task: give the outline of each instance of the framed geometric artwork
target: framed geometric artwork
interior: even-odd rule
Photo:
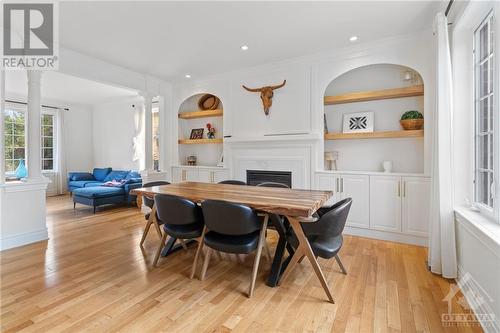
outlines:
[[[192,129],[190,136],[190,138],[191,140],[196,139],[203,139],[203,136],[204,128],[200,128],[198,129]]]
[[[365,133],[374,131],[374,116],[373,112],[365,112],[361,113],[344,114],[343,119],[343,133]]]

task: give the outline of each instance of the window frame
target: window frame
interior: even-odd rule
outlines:
[[[499,44],[498,39],[499,34],[495,31],[496,23],[494,12],[492,9],[476,26],[472,33],[472,39],[473,61],[472,65],[473,73],[473,131],[472,135],[473,149],[473,156],[472,160],[473,164],[472,187],[475,206],[479,209],[482,214],[489,218],[499,222],[499,199],[498,180],[500,147],[499,146],[499,124],[500,114],[498,111],[499,88],[498,53]],[[492,206],[486,205],[478,200],[480,189],[478,185],[479,177],[478,166],[478,162],[482,157],[479,152],[480,139],[480,115],[481,109],[480,91],[480,64],[489,61],[493,68],[491,72],[488,67],[488,75],[493,75],[489,79],[493,87],[490,93],[485,94],[492,104],[490,118],[492,128],[486,132],[491,132],[492,139],[490,143],[493,147],[489,149],[493,152],[492,165],[492,177],[493,187],[490,182],[490,191],[492,191],[493,202]],[[480,31],[488,23],[488,38],[493,38],[488,42],[492,43],[492,53],[483,59],[478,59],[480,56]],[[491,37],[491,31],[493,31],[493,37]]]
[[[24,116],[24,156],[25,166],[27,163],[27,147],[28,143],[27,136],[27,114],[26,109],[15,104],[7,102],[4,108],[4,110],[2,110],[2,116],[5,117],[5,111],[10,110],[11,110],[22,113]],[[11,177],[15,175],[15,170],[13,171],[7,171],[5,168],[5,175]],[[4,162],[5,166],[7,165],[7,161],[10,160],[17,160],[15,159],[8,159],[4,157]],[[5,136],[6,134],[5,132],[6,128],[4,127],[3,139],[5,140]],[[4,144],[4,155],[6,155],[6,148],[7,148]]]
[[[58,154],[57,139],[58,141],[58,114],[57,110],[53,110],[42,106],[41,108],[40,125],[40,141],[41,139],[40,148],[40,167],[42,173],[53,173],[58,172],[57,166]],[[42,116],[45,115],[49,115],[53,116],[53,127],[52,140],[53,158],[52,156],[53,164],[53,168],[45,170],[43,168],[43,149],[44,149],[43,145]],[[25,118],[24,131],[24,137],[25,145],[24,143],[25,154],[24,158],[25,162],[25,166],[29,164],[27,150],[28,152],[28,119],[29,115],[27,109],[27,105],[21,106],[15,103],[6,102],[3,112],[6,110],[14,110],[23,113]],[[9,171],[5,170],[5,176],[11,177],[15,175],[15,171]],[[5,163],[7,160],[5,158]],[[5,138],[5,132],[4,135]]]

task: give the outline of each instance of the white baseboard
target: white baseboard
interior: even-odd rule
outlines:
[[[402,243],[428,247],[428,238],[404,234],[400,233],[388,232],[376,230],[368,229],[346,226],[344,230],[344,234],[362,237],[377,239],[382,240]]]
[[[20,234],[4,237],[0,239],[0,251],[9,249],[29,244],[34,243],[39,241],[48,240],[48,233],[47,228],[41,229],[43,230],[36,231]]]
[[[477,315],[480,314],[494,314],[493,309],[491,309],[489,305],[492,301],[489,302],[487,301],[478,304],[477,300],[471,299],[470,295],[479,295],[487,298],[483,289],[473,278],[467,281],[463,281],[464,273],[463,269],[458,265],[458,278],[456,279],[457,285],[460,285],[460,281],[462,281],[461,290],[473,312]],[[488,322],[481,322],[481,327],[485,333],[496,333],[500,332],[500,319],[497,317],[494,323]]]

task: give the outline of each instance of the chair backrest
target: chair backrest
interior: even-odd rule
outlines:
[[[158,219],[164,224],[179,225],[184,225],[196,223],[203,223],[203,216],[200,207],[195,203],[187,199],[175,196],[162,194],[157,194],[154,198],[155,204],[156,206]]]
[[[248,206],[216,200],[204,200],[201,205],[205,224],[208,229],[215,232],[227,235],[245,235],[261,229],[261,222],[256,213]]]
[[[219,182],[219,184],[223,184],[238,185],[248,185],[245,182],[237,180],[226,180]]]
[[[166,181],[152,181],[154,182],[149,182],[145,184],[143,184],[143,187],[149,187],[165,185],[169,185],[170,183]],[[143,202],[147,207],[152,208],[154,203],[154,200],[149,198],[145,196],[143,196]]]
[[[321,235],[333,237],[341,235],[344,229],[347,219],[352,202],[352,198],[346,198],[334,204],[328,212],[324,213],[318,221],[313,223],[303,223],[302,225],[305,235]]]
[[[257,185],[255,186],[260,187],[267,187],[284,188],[290,188],[285,184],[274,182],[264,182]]]

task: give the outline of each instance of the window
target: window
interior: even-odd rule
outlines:
[[[12,176],[19,164],[21,159],[26,160],[27,132],[26,106],[19,106],[6,106],[4,114],[5,134],[5,173]],[[54,160],[55,154],[55,137],[56,115],[52,110],[42,109],[41,124],[41,170],[46,171],[50,171],[55,169],[55,164]]]
[[[25,128],[26,124],[24,111],[13,109],[15,108],[6,108],[4,113],[5,135],[5,171],[8,173],[13,173],[18,166],[21,159],[25,159]]]
[[[494,121],[498,122],[495,105],[494,86],[495,82],[494,77],[495,70],[494,65],[493,31],[493,16],[490,14],[480,25],[474,33],[474,67],[475,120],[475,171],[474,180],[475,202],[483,209],[492,213],[495,206],[495,159],[499,157],[496,155],[496,143],[495,139],[497,129]]]
[[[152,150],[153,154],[153,168],[154,170],[159,171],[159,120],[159,108],[154,106],[153,104],[152,113],[152,132],[153,138],[152,140],[153,146]]]
[[[41,132],[42,140],[41,139],[42,159],[41,161],[42,165],[42,170],[53,170],[54,168],[54,115],[50,114],[42,114],[41,128]]]

